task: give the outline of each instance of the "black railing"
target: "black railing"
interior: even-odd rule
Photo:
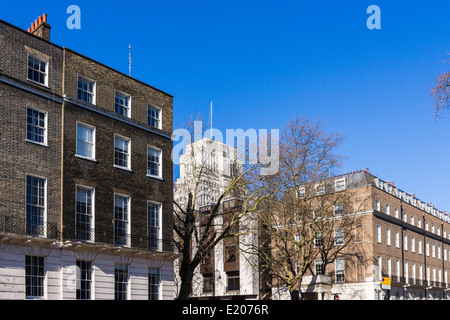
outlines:
[[[34,221],[27,221],[26,217],[20,218],[13,215],[0,215],[0,233],[7,234],[16,235],[20,235],[32,237],[51,239],[59,239],[60,235],[61,234],[57,224],[49,222],[45,223],[38,223]]]
[[[143,250],[157,252],[174,253],[176,250],[173,240],[167,240],[150,238],[146,235],[122,234],[118,234],[111,230],[92,229],[72,227],[64,227],[62,233],[58,226],[60,224],[48,222],[41,224],[27,222],[25,217],[20,217],[13,215],[0,215],[0,234],[7,235],[15,235],[27,237],[50,239],[54,240],[73,241],[87,243],[121,246],[139,250]]]

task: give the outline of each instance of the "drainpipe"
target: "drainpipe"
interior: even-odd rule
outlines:
[[[445,283],[445,272],[444,253],[444,238],[443,234],[444,230],[444,226],[442,222],[441,225],[441,250],[442,268],[442,272],[441,276],[442,282],[440,283]],[[446,300],[446,291],[444,288],[443,293],[443,299]]]
[[[425,292],[425,299],[428,300],[427,288],[428,284],[427,273],[426,254],[426,243],[425,226],[426,222],[425,217],[425,215],[423,215],[423,248],[424,264],[424,268],[423,270],[425,278],[426,283],[427,283],[424,290]]]
[[[400,215],[402,220],[401,227],[401,250],[402,270],[402,277],[404,282],[402,286],[403,296],[403,297],[406,301],[405,296],[405,287],[406,283],[405,274],[405,270],[404,251],[404,214],[402,204],[400,206]]]

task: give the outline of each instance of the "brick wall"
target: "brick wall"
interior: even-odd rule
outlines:
[[[0,160],[0,214],[12,214],[17,219],[25,221],[26,203],[26,174],[47,178],[47,219],[48,225],[58,226],[60,220],[61,178],[61,105],[54,98],[60,98],[62,78],[62,49],[0,20],[0,95],[0,149],[2,153]],[[47,147],[26,141],[27,111],[28,107],[47,113]],[[28,53],[47,57],[49,62],[48,87],[35,84],[27,80]]]
[[[131,119],[135,120],[147,126],[147,110],[149,105],[153,105],[162,109],[162,130],[171,134],[173,130],[172,120],[173,110],[173,97],[168,94],[136,80],[86,57],[65,48],[65,94],[71,97],[77,98],[77,81],[79,75],[90,79],[96,81],[96,105],[106,110],[114,112],[114,102],[116,90],[122,92],[131,96]]]
[[[62,48],[52,43],[45,41],[38,37],[0,20],[0,73],[24,82],[27,86],[50,93],[61,95],[62,89],[62,63],[63,57],[62,52]],[[44,59],[49,61],[48,74],[49,74],[48,87],[39,85],[27,80],[28,54],[34,54]]]

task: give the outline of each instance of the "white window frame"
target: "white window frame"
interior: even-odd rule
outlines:
[[[116,270],[118,266],[126,267],[127,277],[126,282],[121,282],[126,284],[126,289],[125,293],[126,295],[125,300],[129,300],[130,298],[130,289],[131,291],[130,284],[130,266],[129,264],[121,263],[116,263],[114,266],[114,298],[115,298],[117,291],[116,283],[118,283],[115,278],[115,276]]]
[[[322,260],[316,260],[314,264],[315,268],[314,269],[316,275],[324,275],[325,273],[325,269],[324,264]],[[317,274],[318,266],[321,270],[321,273]]]
[[[386,228],[386,245],[391,246],[391,235],[390,228]]]
[[[78,262],[83,263],[89,263],[90,265],[89,274],[90,272],[90,280],[82,279],[78,276],[81,276],[81,272],[80,268],[76,265],[77,270],[76,279],[77,290],[81,289],[81,282],[83,281],[88,282],[90,283],[90,287],[89,292],[90,299],[76,299],[79,300],[94,300],[95,298],[95,291],[94,266],[94,262],[90,260],[77,259],[75,264],[78,264]]]
[[[47,296],[47,257],[43,256],[36,255],[30,254],[31,255],[26,254],[28,255],[24,255],[24,285],[24,289],[25,299],[34,300],[45,300]],[[43,260],[43,269],[42,290],[42,296],[26,295],[26,278],[27,276],[26,271],[27,267],[26,262],[26,257],[35,258],[42,258]]]
[[[343,205],[341,202],[340,204],[334,205],[333,210],[334,215],[343,215]]]
[[[377,243],[381,243],[382,242],[381,231],[381,227],[380,225],[376,225],[376,233]]]
[[[346,181],[344,177],[343,179],[341,179],[335,180],[335,190],[336,192],[345,190],[346,188]]]
[[[115,113],[122,115],[128,118],[131,118],[131,95],[128,94],[122,91],[116,90],[115,89],[114,104],[114,109]],[[127,106],[123,104],[117,102],[116,98],[125,99],[128,105]],[[117,112],[117,105],[125,110],[126,110],[126,114],[121,113]]]
[[[343,258],[337,258],[335,261],[335,282],[338,283],[344,283],[345,281],[345,259]],[[342,272],[342,274],[339,274],[343,279],[342,280],[338,280],[338,276],[338,272]],[[341,263],[342,267],[342,269],[338,269],[338,267]]]
[[[315,187],[315,192],[317,196],[323,195],[325,194],[326,188],[325,184],[321,183],[320,184],[316,184]]]
[[[152,274],[157,276],[157,284],[153,284],[151,285],[156,286],[157,290],[157,294],[158,296],[156,300],[162,300],[162,285],[161,268],[159,267],[149,267],[148,272],[148,277],[149,275],[148,282],[150,282],[150,275]],[[153,273],[152,272],[157,270],[157,272]],[[150,288],[150,283],[148,285]],[[150,295],[148,298],[150,299]]]
[[[400,247],[399,240],[399,232],[397,231],[395,231],[395,247],[398,248]]]
[[[148,125],[156,128],[162,130],[162,108],[152,105],[148,105],[147,112],[147,123]],[[150,117],[150,114],[149,114],[151,110],[156,111],[159,116],[158,118],[152,117]],[[152,125],[150,119],[156,120],[158,125],[156,126]]]
[[[84,103],[89,103],[93,105],[96,105],[96,80],[94,80],[84,76],[78,74],[77,79],[77,98],[80,100],[86,102]],[[79,88],[78,83],[80,79],[83,81],[87,82],[92,83],[92,92],[87,91],[81,88]],[[92,101],[90,102],[83,99],[78,98],[78,91],[81,90],[86,93],[90,95],[91,95]]]
[[[334,243],[336,246],[343,245],[344,243],[344,230],[342,229],[335,229],[334,232]]]
[[[115,168],[124,169],[128,171],[131,171],[131,139],[124,136],[118,134],[114,134],[114,163],[113,165]],[[116,138],[127,142],[127,149],[126,158],[127,166],[122,166],[116,163]]]
[[[314,247],[322,247],[323,245],[323,240],[324,242],[323,235],[323,231],[315,231],[314,234]]]
[[[162,166],[163,162],[162,160],[163,154],[162,149],[152,146],[148,145],[147,148],[147,176],[150,177],[160,179],[162,180],[162,170],[163,170]],[[159,164],[159,170],[158,175],[156,175],[149,173],[149,150],[151,150],[159,152],[159,161],[158,166]]]
[[[38,234],[38,235],[32,233],[31,236],[37,236],[42,238],[46,238],[47,236],[47,212],[48,208],[47,199],[47,178],[31,174],[26,174],[25,177],[25,223],[27,226],[27,206],[30,205],[34,205],[27,202],[27,178],[30,177],[43,180],[44,182],[44,199],[43,218],[42,216],[43,221],[42,226],[43,230],[42,234]],[[26,233],[28,234],[28,232],[26,229]]]
[[[78,157],[88,160],[96,161],[96,127],[82,122],[77,121],[76,124],[76,143],[75,148],[76,150],[75,155]],[[89,142],[83,141],[83,143],[91,143],[92,145],[92,156],[88,156],[82,155],[78,153],[78,128],[79,126],[86,127],[84,128],[92,129],[92,142]]]
[[[33,83],[43,86],[48,87],[49,67],[49,61],[41,58],[36,55],[28,53],[27,56],[27,80]],[[34,80],[30,78],[28,73],[30,68],[29,63],[30,58],[32,58],[38,60],[41,64],[41,62],[45,62],[45,72],[40,71],[42,70],[37,70],[33,68],[31,69],[44,75],[44,83]]]
[[[156,226],[157,230],[157,239],[155,239],[159,242],[162,240],[162,213],[163,207],[162,203],[149,200],[147,202],[147,235],[150,235],[150,229],[149,231],[150,226],[149,215],[149,205],[153,205],[158,206],[158,225]],[[159,244],[158,242],[157,245],[156,249],[159,250]]]
[[[125,247],[130,247],[131,245],[131,196],[119,193],[114,193],[113,209],[114,231],[114,243],[115,245],[119,245]],[[123,244],[117,243],[116,232],[116,216],[115,212],[116,202],[116,197],[120,197],[128,199],[127,200],[127,218],[126,220],[120,219],[122,221],[126,221],[126,232],[124,236],[129,237],[130,243],[130,244],[127,243]]]
[[[86,186],[84,185],[76,184],[75,189],[75,226],[77,229],[77,194],[78,188],[86,189],[91,191],[91,214],[90,239],[86,240],[79,240],[82,241],[91,242],[95,242],[95,188]]]
[[[381,209],[381,205],[380,201],[376,199],[375,202],[375,210],[380,211]]]
[[[26,141],[32,143],[44,146],[48,146],[48,112],[32,107],[27,107],[26,110]],[[35,140],[28,139],[28,124],[29,126],[28,119],[28,110],[30,110],[44,114],[44,125],[43,129],[44,131],[43,138],[44,142],[33,141]],[[33,124],[29,124],[32,126],[42,128],[39,126],[37,126]]]

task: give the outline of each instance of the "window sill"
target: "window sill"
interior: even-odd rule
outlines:
[[[152,175],[147,174],[146,176],[150,178],[156,179],[157,180],[164,181],[164,179],[163,178],[158,176]]]
[[[46,89],[50,90],[49,86],[47,85],[49,84],[43,84],[41,83],[27,78],[27,81],[31,83],[39,86]]]
[[[117,165],[113,165],[113,167],[124,171],[132,173],[133,171],[131,168],[123,167]]]
[[[44,147],[49,148],[49,146],[47,144],[34,141],[26,139],[25,141],[28,143],[34,144],[37,145]]]
[[[98,161],[96,159],[80,155],[75,154],[75,157],[85,160],[92,161],[90,162],[98,163]]]

